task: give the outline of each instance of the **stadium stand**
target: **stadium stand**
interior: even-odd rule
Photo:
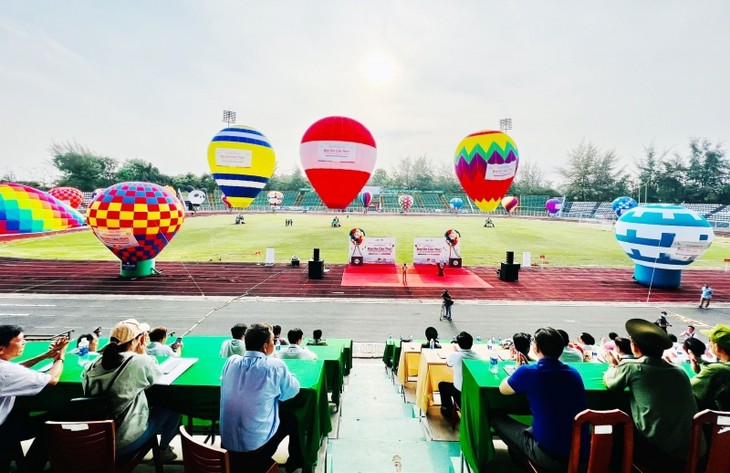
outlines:
[[[688,209],[695,211],[701,215],[706,218],[714,212],[721,209],[722,205],[720,204],[716,204],[694,203],[683,203],[682,206]]]

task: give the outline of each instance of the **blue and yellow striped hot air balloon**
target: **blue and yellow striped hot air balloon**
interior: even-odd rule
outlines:
[[[239,125],[226,127],[214,136],[208,148],[208,163],[214,178],[232,206],[238,208],[247,208],[254,199],[267,183],[275,168],[276,160],[274,151],[267,137],[256,129]]]

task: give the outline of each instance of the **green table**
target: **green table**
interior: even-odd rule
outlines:
[[[294,414],[298,420],[303,457],[308,470],[317,463],[317,456],[322,436],[327,435],[332,430],[327,393],[327,384],[323,361],[293,360],[283,360],[299,381],[302,388],[296,397],[282,403],[282,408]],[[169,386],[156,385],[149,388],[146,392],[150,404],[163,406],[182,414],[204,419],[219,419],[220,385],[220,378],[225,359],[215,357],[201,358]],[[68,354],[63,374],[58,385],[46,388],[36,396],[18,398],[17,403],[20,409],[37,410],[61,410],[71,398],[82,396],[81,379],[82,368],[76,361],[76,355]],[[22,359],[30,358],[36,354],[44,352],[48,346],[48,342],[36,342],[27,345]],[[37,368],[44,365],[50,361],[38,363]]]
[[[317,355],[318,359],[324,362],[327,381],[327,385],[331,388],[332,396],[332,402],[336,404],[339,408],[340,399],[344,384],[345,363],[343,353],[344,349],[342,345],[336,345],[327,345],[307,346],[307,348]]]
[[[488,360],[464,360],[460,433],[460,446],[471,469],[476,473],[489,471],[488,463],[493,459],[494,451],[489,413],[492,409],[500,409],[510,414],[531,415],[526,396],[522,395],[505,396],[499,393],[498,386],[507,375],[504,369],[504,365],[515,365],[510,361],[500,362],[497,374],[490,373]],[[609,365],[596,363],[568,363],[580,372],[586,388],[589,408],[601,410],[618,408],[629,413],[629,391],[608,391],[603,384],[603,374]]]
[[[383,356],[383,362],[387,367],[392,369],[397,361],[394,362],[394,355],[395,351],[400,345],[395,343],[397,342],[391,338],[386,340]]]
[[[343,350],[343,356],[345,364],[345,368],[344,375],[347,376],[350,374],[353,364],[353,339],[327,339],[326,341],[329,346],[334,346],[338,345],[342,346]]]

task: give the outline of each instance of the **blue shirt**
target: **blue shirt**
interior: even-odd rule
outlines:
[[[585,389],[582,379],[577,370],[555,359],[542,358],[535,364],[522,365],[509,377],[508,384],[517,394],[526,394],[533,416],[533,435],[541,448],[556,459],[567,460],[570,454],[573,422],[576,415],[588,407]],[[589,449],[588,431],[584,430],[581,451],[582,457],[587,458]]]
[[[258,449],[272,438],[279,426],[279,401],[285,401],[296,396],[300,388],[299,382],[289,371],[284,362],[274,357],[269,357],[259,351],[246,351],[243,356],[234,354],[227,361],[223,369],[221,382],[220,427],[221,442],[224,448],[238,452],[248,452]]]

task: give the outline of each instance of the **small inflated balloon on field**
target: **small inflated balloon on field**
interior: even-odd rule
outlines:
[[[616,198],[613,202],[611,206],[613,211],[617,217],[621,217],[624,212],[638,206],[638,204],[633,198],[626,196]]]
[[[459,231],[454,229],[450,229],[445,232],[445,238],[448,244],[453,247],[457,245],[459,242],[461,236]]]
[[[547,211],[550,215],[554,215],[558,213],[562,208],[562,201],[558,198],[552,198],[546,201],[545,207]]]
[[[466,194],[472,199],[479,209],[485,212],[491,212],[495,210],[512,183],[518,167],[519,157],[517,148],[513,140],[507,135],[499,131],[481,131],[469,135],[460,142],[456,149],[454,161],[456,174]]]
[[[228,209],[231,209],[232,207],[232,206],[226,195],[223,192],[221,195],[221,200]]]
[[[98,239],[121,260],[121,274],[126,277],[139,276],[148,276],[154,273],[154,259],[174,237],[184,221],[184,206],[174,193],[156,184],[137,182],[127,182],[110,186],[90,204],[87,214],[88,222]]]
[[[455,209],[459,209],[463,207],[463,200],[459,198],[454,198],[450,199],[449,204],[450,208]]]
[[[413,197],[410,195],[402,195],[398,197],[398,203],[400,207],[403,212],[407,212],[411,207],[413,203]]]
[[[345,209],[357,196],[367,182],[375,166],[377,152],[375,140],[369,130],[361,123],[351,118],[339,116],[332,116],[318,120],[306,130],[300,144],[300,153],[301,163],[312,186],[326,206],[333,209]]]
[[[508,196],[503,198],[501,202],[502,206],[506,212],[511,213],[518,207],[519,203],[519,199],[513,196]]]
[[[14,183],[0,183],[0,235],[17,234],[27,234],[63,230],[84,226],[85,218],[74,209],[47,193],[22,184]]]
[[[207,155],[209,167],[222,192],[225,193],[232,206],[243,209],[249,206],[254,199],[265,186],[274,172],[276,161],[274,150],[266,136],[256,129],[244,126],[236,125],[225,128],[214,136],[209,146]]]
[[[349,235],[351,241],[352,241],[355,246],[360,246],[362,243],[365,236],[365,231],[362,229],[357,227],[350,230]]]
[[[363,192],[359,194],[359,199],[363,207],[367,208],[369,207],[372,200],[372,193],[368,192]]]
[[[49,190],[48,193],[54,197],[70,206],[71,208],[76,209],[83,203],[83,195],[82,191],[76,188],[70,187],[57,187]]]
[[[681,282],[681,271],[699,257],[709,248],[714,237],[714,232],[709,222],[696,212],[677,205],[650,204],[627,210],[615,224],[615,236],[620,246],[635,264],[634,280],[648,286],[668,288],[678,287]]]

